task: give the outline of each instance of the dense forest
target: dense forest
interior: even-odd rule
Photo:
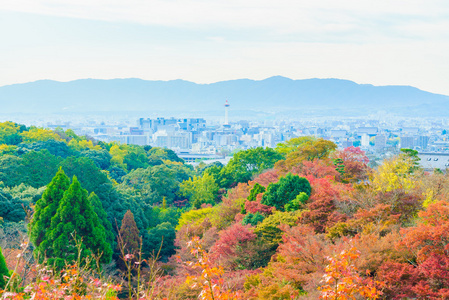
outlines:
[[[0,299],[325,299],[449,299],[449,177],[438,169],[428,173],[420,168],[416,151],[403,148],[400,155],[386,160],[375,169],[371,168],[367,156],[358,148],[338,149],[333,142],[313,137],[297,137],[271,148],[257,148],[237,152],[226,166],[201,162],[194,169],[169,149],[101,142],[76,134],[71,130],[50,130],[6,122],[0,124]]]

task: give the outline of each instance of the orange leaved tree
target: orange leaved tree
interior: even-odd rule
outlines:
[[[335,257],[328,257],[329,263],[325,269],[325,274],[323,278],[324,285],[318,288],[321,292],[320,299],[335,300],[345,300],[360,299],[360,296],[366,299],[378,299],[382,292],[379,287],[384,286],[382,282],[375,281],[371,279],[363,279],[359,274],[353,262],[360,256],[354,246],[348,250],[345,250]]]

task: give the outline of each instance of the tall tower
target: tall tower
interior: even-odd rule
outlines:
[[[224,125],[229,125],[228,116],[228,111],[230,104],[229,105],[228,101],[227,99],[224,105],[225,107],[225,118]]]

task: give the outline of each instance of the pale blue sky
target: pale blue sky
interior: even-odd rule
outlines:
[[[406,1],[386,0],[316,0],[312,1],[290,0],[126,0],[12,0],[0,2],[0,86],[43,79],[66,81],[82,78],[121,78],[134,77],[153,80],[185,79],[199,83],[206,83],[239,78],[263,79],[277,74],[295,79],[314,78],[339,78],[378,85],[411,85],[431,92],[449,94],[449,0]]]

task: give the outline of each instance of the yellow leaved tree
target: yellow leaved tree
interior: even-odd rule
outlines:
[[[35,142],[53,140],[62,141],[62,139],[58,134],[51,130],[42,128],[33,127],[28,130],[30,131],[25,131],[20,134],[23,138],[23,141],[28,143]]]
[[[383,192],[390,192],[396,190],[401,190],[405,192],[410,191],[415,188],[416,184],[415,176],[412,171],[415,167],[414,161],[410,158],[404,155],[401,155],[385,161],[383,163],[378,169],[371,174],[371,184],[376,191]]]

